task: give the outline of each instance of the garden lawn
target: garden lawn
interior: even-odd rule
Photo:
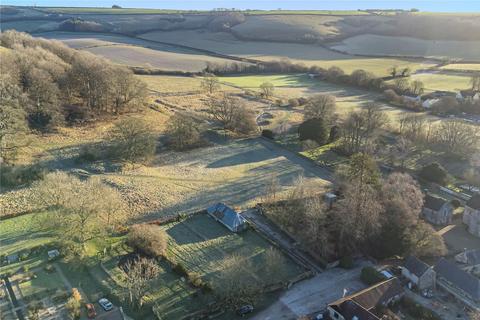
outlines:
[[[268,242],[254,231],[250,229],[238,234],[231,232],[208,215],[196,215],[182,222],[169,224],[164,227],[170,238],[169,244],[168,254],[178,262],[183,264],[189,272],[195,272],[209,281],[214,281],[218,280],[217,276],[222,270],[222,264],[225,258],[235,254],[241,256],[243,259],[251,261],[256,270],[252,272],[252,277],[256,278],[256,274],[268,274],[264,262],[266,250],[272,247]],[[285,272],[283,281],[287,281],[304,271],[292,261],[285,256]]]
[[[324,165],[329,167],[333,167],[347,162],[348,158],[340,155],[333,150],[337,143],[331,143],[320,147],[305,151],[299,153],[313,160],[321,165]]]
[[[30,250],[39,246],[45,245],[49,243],[53,240],[51,233],[41,228],[39,224],[40,219],[44,218],[49,213],[41,212],[16,217],[3,220],[0,220],[0,241],[1,255],[6,255],[17,254],[20,256],[25,253],[25,258],[18,262],[8,265],[0,266],[0,274],[17,271],[22,266],[31,269],[41,265],[47,258],[46,252],[41,251],[37,254],[30,254]]]
[[[58,289],[64,289],[63,282],[59,279],[59,275],[56,271],[49,273],[42,269],[39,270],[34,272],[36,277],[28,281],[19,284],[21,291],[24,297],[29,296],[34,294],[38,294],[48,290],[60,288]]]

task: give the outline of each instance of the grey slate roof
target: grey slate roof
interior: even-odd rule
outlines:
[[[425,196],[425,200],[424,207],[435,211],[439,211],[442,207],[447,201],[441,198],[435,197],[428,194]]]
[[[230,230],[234,232],[240,231],[244,229],[246,225],[246,219],[229,207],[222,203],[218,203],[214,205],[207,208],[207,212],[218,221],[220,222]]]
[[[355,319],[368,320],[379,320],[379,318],[375,315],[361,306],[353,300],[346,300],[339,305],[333,307],[347,320],[351,320]]]
[[[467,200],[466,206],[467,206],[476,210],[480,210],[480,193],[478,193],[473,196],[472,197],[468,202]]]
[[[429,268],[429,265],[428,265],[414,256],[409,256],[406,260],[404,266],[409,272],[417,276],[417,277],[421,277]]]
[[[434,268],[438,276],[442,277],[469,295],[475,300],[480,300],[480,280],[466,271],[462,270],[454,263],[443,258],[441,258],[437,263]]]
[[[456,260],[467,265],[472,266],[480,265],[480,249],[472,249],[474,250],[469,250],[462,252],[459,254],[455,256]]]
[[[342,298],[330,304],[330,306],[338,306],[344,302],[350,300],[354,301],[356,303],[366,310],[370,310],[374,308],[379,305],[382,305],[396,296],[403,294],[404,291],[402,286],[397,278],[391,278],[391,279],[383,281],[365,289],[351,295]]]

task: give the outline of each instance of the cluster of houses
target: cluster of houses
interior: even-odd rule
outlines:
[[[450,202],[444,199],[430,195],[426,195],[422,215],[425,220],[434,225],[446,225],[452,223],[454,208]],[[463,217],[463,222],[466,226],[469,233],[480,238],[480,194],[475,194],[465,203]]]
[[[480,101],[480,92],[469,90],[460,91],[455,93],[453,92],[442,91],[438,91],[424,95],[412,96],[404,95],[403,97],[404,101],[412,102],[420,105],[426,109],[430,109],[435,103],[439,102],[442,98],[450,96],[456,98],[460,102],[470,102],[475,103]]]
[[[342,298],[328,305],[327,310],[328,318],[336,320],[380,320],[382,311],[385,308],[401,299],[404,294],[404,290],[398,278],[391,278],[391,279],[381,282],[359,292]]]
[[[420,290],[441,289],[448,293],[460,302],[473,309],[480,310],[480,277],[477,275],[480,270],[480,249],[464,251],[455,257],[456,262],[441,258],[434,266],[430,266],[415,257],[409,257],[406,261],[402,269],[402,276],[406,278],[412,286]]]
[[[387,307],[400,300],[405,294],[404,283],[410,288],[424,293],[439,289],[449,294],[472,310],[480,310],[480,278],[473,275],[472,270],[478,269],[480,272],[480,249],[463,252],[455,257],[457,263],[442,258],[432,267],[415,257],[411,256],[406,259],[404,265],[401,269],[401,278],[393,277],[356,293],[341,298],[327,306],[327,319],[336,320],[378,320],[382,319],[384,311]]]

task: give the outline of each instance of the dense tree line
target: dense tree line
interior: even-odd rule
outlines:
[[[0,90],[2,97],[2,104],[7,104],[13,110],[20,110],[25,113],[25,117],[30,127],[42,131],[49,130],[65,121],[72,121],[85,118],[89,114],[112,114],[129,111],[143,104],[146,94],[145,84],[135,78],[132,72],[127,68],[115,65],[104,59],[89,53],[71,49],[57,41],[53,41],[40,38],[34,38],[24,33],[13,31],[8,31],[0,34],[0,44],[7,49],[1,51],[2,68],[0,86]]]
[[[284,201],[269,197],[273,202],[267,204],[267,214],[284,228],[297,237],[301,244],[315,256],[329,259],[348,256],[360,252],[383,258],[396,255],[415,254],[421,256],[437,256],[445,253],[445,246],[441,237],[435,234],[435,230],[428,224],[419,219],[423,205],[423,195],[417,182],[408,174],[394,173],[383,179],[375,161],[366,153],[357,153],[352,156],[349,163],[336,169],[336,177],[338,201],[329,208],[321,196],[313,194],[301,179],[295,183],[295,187]],[[267,192],[273,193],[275,182],[267,185]]]

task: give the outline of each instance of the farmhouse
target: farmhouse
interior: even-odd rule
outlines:
[[[435,280],[436,274],[432,267],[428,265],[414,256],[409,256],[405,262],[405,264],[402,268],[402,275],[407,279],[420,290],[423,290],[431,288],[435,286]]]
[[[208,214],[214,218],[214,219],[222,224],[232,232],[239,232],[243,230],[247,227],[246,220],[239,214],[229,207],[222,203],[218,203],[206,209]]]
[[[445,225],[451,223],[453,214],[453,206],[447,201],[441,198],[436,197],[426,194],[424,206],[422,210],[422,214],[425,220],[435,225]]]
[[[327,309],[328,315],[331,319],[342,320],[362,319],[363,320],[377,320],[382,319],[375,312],[377,308],[385,307],[399,300],[403,296],[404,291],[398,279],[396,278],[391,278],[354,294],[340,299],[328,305]]]
[[[480,302],[480,279],[461,269],[454,263],[443,258],[441,258],[434,267],[434,269],[437,274],[437,284],[451,294],[461,301],[469,303],[471,300],[475,303]]]
[[[455,256],[455,260],[459,263],[462,264],[462,269],[466,271],[471,272],[478,269],[480,272],[480,249],[476,249],[472,250],[465,250],[464,252],[460,253]]]
[[[480,92],[469,90],[465,90],[457,93],[456,98],[459,100],[464,101],[464,100],[473,102],[480,101]]]
[[[480,237],[480,194],[476,194],[466,202],[463,217],[463,221],[467,226],[469,232],[475,236]]]

